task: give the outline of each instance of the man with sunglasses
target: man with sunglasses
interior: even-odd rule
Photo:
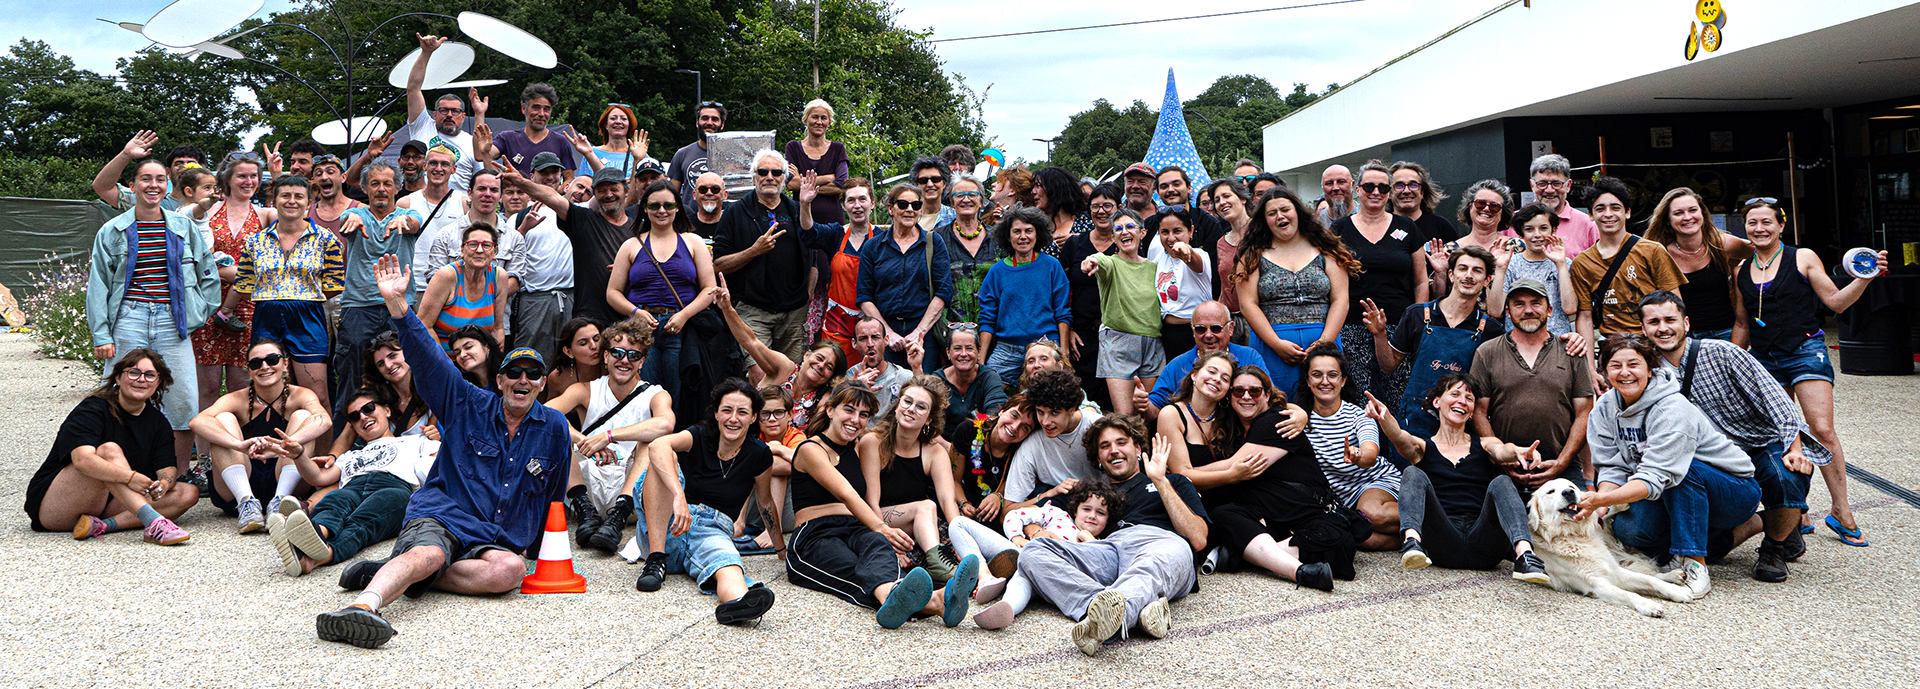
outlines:
[[[366,445],[336,457],[306,457],[299,446],[283,440],[272,443],[272,451],[293,463],[304,478],[314,485],[340,485],[314,504],[311,515],[301,510],[282,517],[276,512],[268,521],[269,538],[283,562],[283,571],[287,576],[300,577],[321,566],[350,560],[367,546],[398,536],[412,492],[428,480],[441,444],[422,435],[395,436],[391,424],[393,408],[376,390],[361,387],[346,397],[343,417],[347,428]],[[323,467],[316,460],[324,458],[333,460]]]
[[[707,155],[707,138],[724,130],[727,114],[725,106],[718,102],[708,101],[699,104],[696,109],[695,125],[697,140],[677,150],[667,166],[667,176],[680,185],[682,205],[694,208],[696,202],[693,192],[695,180],[711,170]]]
[[[738,314],[761,341],[794,361],[800,360],[808,339],[806,325],[808,293],[807,280],[815,252],[801,245],[798,229],[812,226],[810,206],[782,194],[789,168],[782,153],[764,148],[753,155],[755,194],[726,208],[713,238],[714,271],[725,275]]]
[[[536,351],[521,347],[505,354],[492,392],[468,383],[403,299],[412,284],[407,269],[394,257],[383,257],[374,276],[412,372],[415,392],[436,418],[443,445],[424,484],[413,494],[390,560],[357,562],[343,573],[340,583],[346,590],[363,590],[351,606],[316,617],[318,638],[368,648],[380,647],[394,636],[393,628],[377,611],[405,591],[415,598],[435,586],[447,591],[485,596],[516,590],[526,573],[525,556],[541,537],[548,505],[564,498],[572,447],[566,417],[537,401],[546,384],[546,363]]]
[[[1533,160],[1529,169],[1531,187],[1536,200],[1544,204],[1561,219],[1554,233],[1564,241],[1567,255],[1576,256],[1598,240],[1598,228],[1589,215],[1570,206],[1568,196],[1573,190],[1570,179],[1571,167],[1569,160],[1559,154],[1546,154]],[[1511,236],[1518,236],[1511,228],[1503,232]]]
[[[1221,302],[1209,300],[1196,307],[1189,324],[1192,329],[1195,348],[1169,360],[1150,392],[1136,388],[1134,403],[1135,411],[1149,419],[1157,419],[1160,408],[1170,402],[1191,371],[1194,361],[1203,354],[1219,351],[1228,351],[1239,363],[1254,365],[1266,371],[1264,358],[1250,347],[1234,344],[1230,341],[1234,334],[1234,324],[1227,306]]]
[[[592,198],[584,205],[574,203],[551,187],[535,183],[511,168],[506,168],[500,173],[503,184],[517,187],[553,211],[556,226],[571,242],[575,302],[572,315],[592,318],[607,324],[621,320],[631,314],[617,314],[606,304],[605,291],[621,243],[633,236],[633,224],[642,217],[637,206],[625,206],[627,178],[618,168],[601,168],[592,178]]]
[[[695,233],[710,239],[716,234],[723,213],[732,203],[727,197],[724,181],[720,175],[707,171],[697,176],[692,187],[694,203],[690,217]]]
[[[642,379],[640,375],[653,341],[653,331],[638,320],[626,320],[613,324],[599,333],[606,375],[588,382],[575,383],[546,404],[563,415],[578,411],[583,425],[571,434],[578,457],[567,490],[567,503],[576,520],[575,542],[581,547],[592,546],[609,554],[621,549],[621,532],[635,513],[634,487],[649,462],[644,448],[655,439],[674,432],[675,416],[672,397],[663,386]]]
[[[951,223],[955,217],[955,211],[945,203],[945,194],[952,172],[943,158],[927,156],[918,158],[912,166],[910,177],[923,191],[923,206],[916,221],[923,232],[930,232],[936,227],[944,223]]]

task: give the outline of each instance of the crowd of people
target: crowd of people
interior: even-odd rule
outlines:
[[[1587,486],[1579,510],[1607,515],[1621,542],[1679,568],[1696,596],[1709,591],[1708,565],[1760,534],[1755,579],[1778,583],[1806,549],[1807,493],[1817,466],[1834,503],[1825,523],[1846,545],[1869,545],[1850,511],[1820,310],[1845,311],[1872,279],[1836,285],[1814,251],[1782,244],[1783,210],[1775,199],[1748,199],[1723,231],[1691,189],[1668,191],[1639,235],[1629,231],[1634,195],[1610,176],[1573,186],[1569,161],[1551,153],[1532,162],[1525,205],[1498,179],[1467,186],[1455,225],[1435,211],[1444,194],[1416,162],[1328,168],[1318,195],[1303,194],[1249,160],[1198,190],[1180,166],[1131,165],[1116,182],[1088,182],[1059,167],[1009,168],[981,180],[964,145],[916,160],[907,179],[883,188],[851,169],[824,100],[803,107],[804,138],[752,155],[751,190],[735,201],[706,159],[706,140],[726,128],[726,107],[706,101],[694,111],[700,137],[659,164],[628,105],[608,103],[596,123],[603,145],[549,120],[561,96],[545,83],[522,90],[523,130],[492,134],[479,93],[424,98],[421,59],[407,89],[409,124],[347,164],[312,143],[220,159],[187,147],[150,159],[157,137],[142,131],[101,172],[94,189],[125,211],[96,232],[86,309],[105,381],[72,410],[25,494],[31,527],[89,540],[134,527],[161,546],[191,541],[175,521],[205,495],[246,533],[264,531],[289,577],[337,563],[353,604],[316,617],[319,638],[375,648],[395,633],[379,612],[404,592],[502,593],[518,587],[552,502],[566,503],[576,543],[642,563],[636,589],[653,592],[678,573],[715,598],[719,623],[749,623],[774,606],[775,589],[746,575],[741,556],[769,552],[784,561],[789,582],[872,610],[883,628],[931,617],[1001,630],[1041,598],[1075,621],[1071,637],[1085,653],[1130,634],[1167,635],[1173,602],[1197,589],[1197,576],[1246,569],[1326,592],[1353,576],[1356,550],[1398,551],[1404,568],[1510,569],[1517,580],[1549,583],[1525,522],[1529,492],[1556,477]],[[354,561],[356,554],[390,539],[391,556]]]

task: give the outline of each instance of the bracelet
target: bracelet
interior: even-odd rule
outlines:
[[[608,441],[611,442],[613,441],[613,431],[610,429],[606,432]]]

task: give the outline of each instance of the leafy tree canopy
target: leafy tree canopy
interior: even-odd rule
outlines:
[[[1230,75],[1221,77],[1182,106],[1188,129],[1203,162],[1214,174],[1221,174],[1240,158],[1262,159],[1262,127],[1328,94],[1336,85],[1317,93],[1309,91],[1304,83],[1296,83],[1284,97],[1267,79],[1254,75]],[[1138,99],[1122,111],[1105,99],[1098,99],[1089,110],[1072,115],[1053,150],[1051,164],[1062,166],[1079,174],[1106,176],[1137,162],[1147,153],[1160,113]]]

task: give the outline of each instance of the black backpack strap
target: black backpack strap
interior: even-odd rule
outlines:
[[[1603,304],[1604,295],[1609,290],[1613,280],[1640,238],[1634,235],[1629,235],[1617,253],[1607,271],[1590,296],[1591,309],[1594,314],[1594,321],[1595,331],[1599,330],[1602,324]]]
[[[583,427],[581,431],[583,435],[591,435],[599,428],[610,420],[643,392],[650,388],[652,384],[642,380],[639,385],[619,402],[600,417]]]
[[[1687,353],[1687,360],[1683,370],[1681,385],[1681,395],[1690,399],[1690,390],[1696,368],[1700,358],[1701,342],[1700,338],[1690,338]]]

